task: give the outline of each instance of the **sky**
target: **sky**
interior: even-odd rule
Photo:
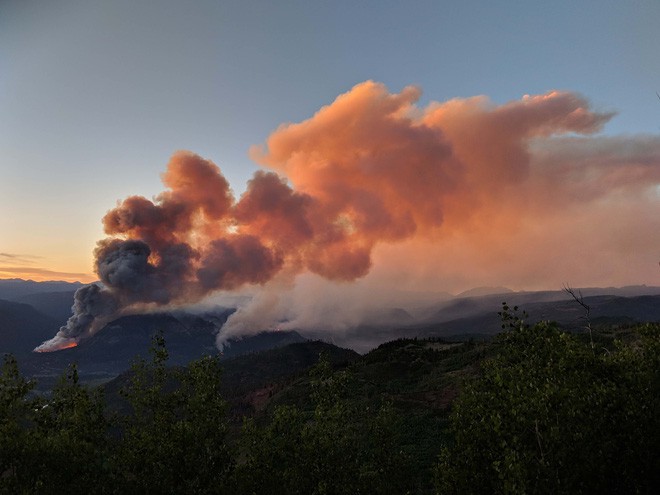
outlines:
[[[341,1],[201,1],[1,0],[0,5],[0,278],[95,281],[93,249],[105,236],[103,218],[132,194],[151,199],[166,189],[160,178],[178,150],[188,150],[219,166],[237,200],[257,170],[276,171],[295,190],[321,199],[329,193],[295,161],[302,155],[311,163],[320,151],[306,144],[334,138],[327,160],[351,160],[332,150],[363,146],[341,132],[356,120],[341,113],[338,96],[354,105],[373,105],[377,109],[360,123],[380,129],[385,101],[396,100],[411,129],[435,129],[466,178],[453,178],[461,187],[442,189],[442,222],[432,226],[427,216],[415,212],[416,233],[370,233],[359,238],[369,262],[347,261],[356,271],[340,276],[327,259],[334,251],[315,251],[318,263],[304,260],[290,270],[287,288],[294,293],[336,293],[336,288],[319,289],[327,279],[354,282],[350,290],[380,287],[457,292],[481,285],[504,285],[517,290],[597,285],[660,284],[660,62],[660,3],[656,1]],[[551,120],[520,130],[505,115],[527,122],[523,108],[534,107]],[[406,197],[388,196],[400,208],[415,210],[420,191],[410,188]],[[374,131],[371,153],[392,136]],[[591,113],[586,122],[566,122],[571,111]],[[334,126],[323,120],[336,109],[341,126]],[[137,234],[116,228],[110,235],[130,237]],[[382,172],[387,188],[400,179]],[[408,141],[396,149],[417,156]],[[345,200],[360,203],[361,195],[350,193]],[[323,212],[340,208],[326,201]],[[342,222],[355,211],[337,213]]]

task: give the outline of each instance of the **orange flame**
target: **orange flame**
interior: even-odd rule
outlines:
[[[64,342],[59,345],[50,347],[39,347],[34,350],[34,352],[43,353],[54,352],[75,347],[79,344],[73,340],[68,342]]]

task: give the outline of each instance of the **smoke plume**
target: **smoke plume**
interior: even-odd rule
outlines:
[[[234,334],[257,331],[283,317],[295,322],[291,307],[323,307],[323,301],[294,290],[296,275],[306,273],[331,282],[352,282],[369,275],[372,285],[448,289],[468,283],[515,284],[555,283],[553,277],[592,271],[595,264],[585,261],[587,253],[604,264],[596,272],[616,281],[623,272],[621,254],[627,248],[613,230],[617,226],[637,240],[643,257],[657,249],[660,218],[657,211],[660,180],[660,139],[656,137],[593,137],[614,114],[594,111],[583,97],[569,92],[554,91],[497,106],[482,96],[417,107],[420,90],[411,86],[394,95],[381,84],[369,81],[359,84],[304,122],[283,125],[271,134],[264,146],[252,148],[251,157],[263,167],[249,182],[245,193],[236,199],[216,164],[186,150],[174,153],[162,178],[166,191],[151,199],[134,195],[124,200],[102,218],[107,237],[95,249],[95,268],[102,285],[89,286],[76,293],[73,316],[41,350],[49,350],[90,336],[105,322],[124,311],[198,301],[215,291],[233,291],[246,287],[263,287],[251,306],[240,309],[225,326],[221,339]],[[641,222],[647,222],[642,232],[634,232]],[[428,277],[445,284],[429,284]]]

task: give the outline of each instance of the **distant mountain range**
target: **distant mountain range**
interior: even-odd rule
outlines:
[[[23,297],[34,294],[58,292],[72,292],[85,285],[79,282],[50,281],[38,282],[32,280],[14,279],[0,279],[0,299],[16,301]]]
[[[4,300],[0,300],[0,354],[10,352],[18,356],[31,353],[35,342],[40,342],[52,337],[59,327],[58,322],[50,317],[39,312],[34,308],[27,304]]]
[[[460,293],[454,297],[460,298],[469,297],[476,297],[489,295],[500,294],[512,293],[513,291],[505,287],[478,287]]]
[[[501,331],[501,323],[498,314],[504,301],[512,308],[517,306],[528,315],[527,320],[533,322],[544,320],[554,321],[571,330],[581,330],[584,325],[584,310],[564,291],[515,292],[499,287],[495,288],[479,288],[467,293],[478,293],[483,295],[467,297],[454,297],[408,311],[401,308],[385,308],[380,316],[341,333],[322,328],[310,329],[297,329],[302,335],[329,340],[337,345],[351,348],[364,353],[384,342],[399,338],[432,337],[461,340],[468,336],[486,340]],[[580,290],[586,304],[590,305],[590,318],[593,323],[602,325],[654,321],[660,321],[660,287],[630,286],[621,288],[589,288]]]
[[[216,354],[215,337],[234,308],[218,308],[201,313],[179,310],[124,316],[112,322],[77,347],[53,353],[35,354],[32,349],[55,334],[71,313],[74,291],[83,284],[62,282],[38,282],[13,279],[0,281],[0,354],[10,352],[16,355],[24,373],[37,377],[47,385],[60,375],[69,363],[76,362],[84,380],[104,381],[125,371],[137,354],[147,357],[152,336],[160,330],[164,333],[172,365],[183,365],[205,354]],[[262,332],[250,337],[231,341],[224,350],[223,359],[312,339],[319,339],[362,352],[366,352],[384,342],[403,337],[488,338],[502,330],[498,313],[504,300],[511,306],[518,305],[527,312],[529,321],[551,320],[578,331],[584,326],[584,310],[563,291],[514,292],[504,287],[479,287],[453,297],[446,295],[433,301],[427,293],[416,306],[406,299],[401,307],[386,307],[369,315],[363,323],[351,329],[335,332],[321,328],[303,328],[287,332]],[[590,288],[581,290],[585,303],[589,305],[591,321],[595,324],[606,325],[660,320],[660,287],[632,286],[620,288]]]

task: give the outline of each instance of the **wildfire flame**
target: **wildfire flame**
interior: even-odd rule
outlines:
[[[55,345],[46,346],[42,344],[40,347],[35,348],[33,352],[41,353],[45,353],[58,351],[71,348],[78,346],[78,342],[74,340],[67,340],[69,341],[64,341]]]

